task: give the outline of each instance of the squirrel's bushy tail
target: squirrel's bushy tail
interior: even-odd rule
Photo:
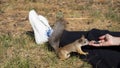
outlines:
[[[54,49],[56,52],[58,50],[59,46],[60,39],[62,35],[66,25],[66,21],[63,19],[59,19],[59,21],[58,19],[53,27],[53,31],[50,37],[49,38],[49,43]]]

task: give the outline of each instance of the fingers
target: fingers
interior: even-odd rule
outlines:
[[[110,45],[109,42],[105,42],[104,40],[100,40],[100,42],[99,40],[97,44],[96,41],[90,41],[89,44],[91,46],[99,47],[104,46],[109,46]]]
[[[98,40],[98,42],[94,41],[90,41],[89,44],[91,46],[97,46],[98,47],[102,45],[101,42],[100,44]]]
[[[89,45],[94,46],[100,46],[98,47],[103,46],[110,46],[114,44],[113,42],[114,40],[113,36],[110,35],[110,34],[106,34],[98,38],[101,40],[97,41],[100,43],[96,43],[96,41],[91,41],[90,40]]]
[[[106,37],[106,35],[102,35],[104,36],[100,36],[99,39],[105,39]]]
[[[107,34],[100,36],[99,39],[104,39],[111,36],[110,34]]]

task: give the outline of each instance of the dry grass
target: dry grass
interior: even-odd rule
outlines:
[[[0,64],[0,68],[74,68],[91,68],[91,65],[81,60],[78,55],[70,57],[68,60],[62,61],[59,60],[56,55],[53,51],[49,50],[47,43],[40,45],[35,44],[34,37],[27,34],[25,33],[28,31],[32,31],[31,25],[29,24],[28,15],[28,14],[31,9],[35,9],[37,12],[38,13],[44,16],[49,20],[51,26],[52,25],[53,25],[56,19],[57,14],[61,11],[66,19],[69,23],[66,29],[72,31],[79,31],[77,30],[86,31],[92,29],[92,28],[105,29],[112,31],[120,31],[119,28],[120,30],[120,1],[118,0],[67,0],[42,0],[1,0],[0,3],[0,42],[0,59],[1,57]]]

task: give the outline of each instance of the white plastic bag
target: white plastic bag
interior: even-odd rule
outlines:
[[[49,24],[47,19],[43,16],[42,15],[38,15],[35,11],[36,10],[31,10],[29,13],[29,21],[33,29],[36,43],[39,44],[43,44],[43,43],[48,41],[48,38],[51,34],[53,30],[52,29]]]

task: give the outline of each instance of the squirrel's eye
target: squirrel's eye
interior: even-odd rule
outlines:
[[[86,41],[83,42],[86,43]]]

